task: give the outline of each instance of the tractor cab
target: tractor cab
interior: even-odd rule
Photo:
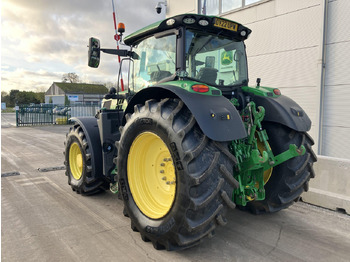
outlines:
[[[130,83],[129,87],[132,91],[136,92],[144,88],[155,84],[179,79],[190,80],[209,85],[220,89],[224,91],[230,92],[233,87],[247,85],[248,81],[246,53],[243,41],[247,38],[251,31],[247,28],[237,23],[220,18],[197,15],[179,15],[154,24],[138,31],[124,39],[124,43],[132,47],[132,51],[138,55],[139,59],[133,61],[130,65]]]
[[[208,85],[214,88],[220,89],[224,95],[232,93],[233,88],[244,86],[248,84],[247,62],[244,41],[250,34],[251,30],[237,23],[222,18],[188,14],[180,15],[155,23],[124,38],[124,43],[131,47],[131,51],[133,58],[130,63],[129,78],[129,93],[135,93],[143,89],[157,84],[175,80],[189,80]]]

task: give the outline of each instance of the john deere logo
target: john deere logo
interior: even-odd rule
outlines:
[[[231,51],[224,51],[221,55],[221,64],[224,65],[230,65],[233,61],[233,52]]]

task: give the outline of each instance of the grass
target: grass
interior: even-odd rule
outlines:
[[[8,108],[0,111],[2,112],[0,113],[15,113],[15,109],[13,108]]]

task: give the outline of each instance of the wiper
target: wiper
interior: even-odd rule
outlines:
[[[201,50],[215,37],[213,36],[211,36],[200,48],[194,55],[198,55],[196,54],[200,53]]]
[[[200,53],[201,50],[215,37],[215,38],[219,37],[219,36],[222,32],[223,31],[219,31],[218,34],[214,35],[216,36],[212,35],[210,37],[200,48],[194,55],[198,55],[196,54]]]

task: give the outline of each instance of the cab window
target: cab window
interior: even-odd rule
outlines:
[[[243,42],[230,39],[224,37],[219,34],[209,34],[204,32],[192,30],[186,30],[186,70],[188,73],[189,77],[200,82],[220,87],[238,85],[248,81],[245,51]]]
[[[134,60],[131,64],[132,68],[131,81],[131,86],[133,87],[133,91],[136,92],[143,88],[153,85],[158,82],[174,74],[176,70],[176,35],[168,35],[160,38],[151,37],[144,40],[132,49],[138,55],[138,59]]]

